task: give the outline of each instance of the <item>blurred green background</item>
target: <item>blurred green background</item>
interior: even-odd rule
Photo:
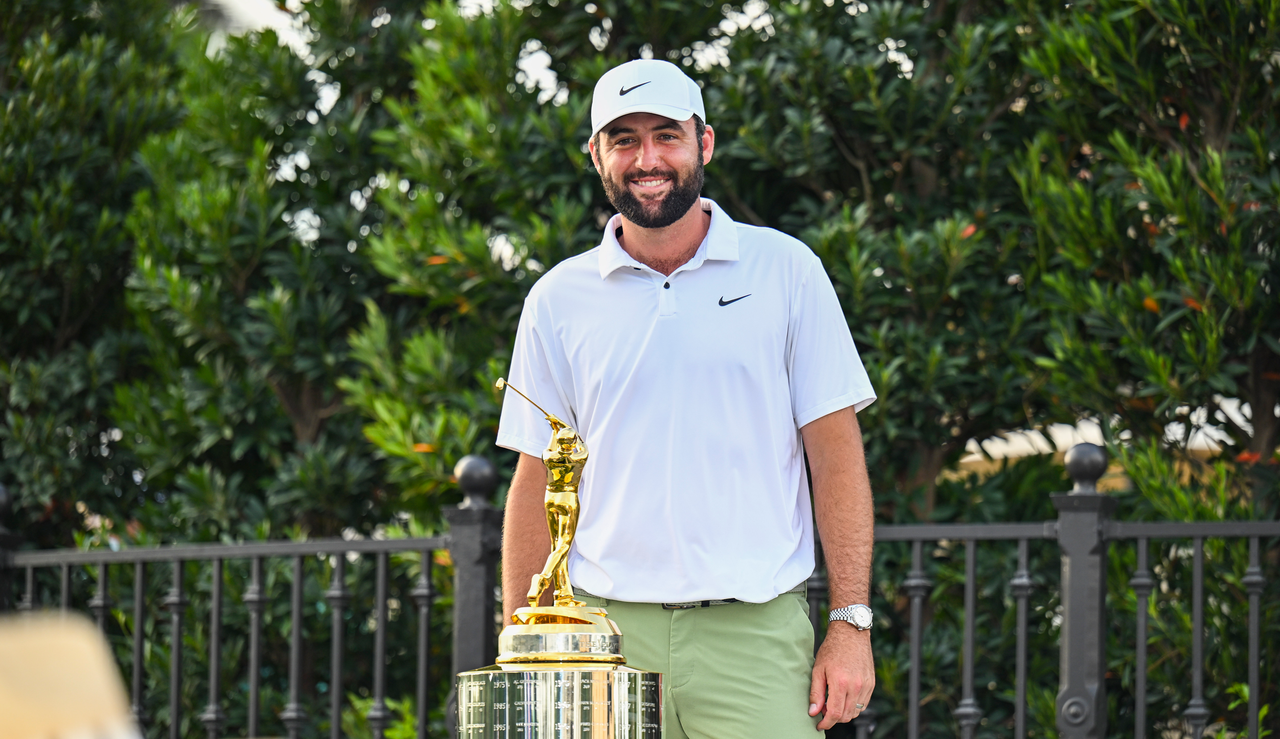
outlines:
[[[740,221],[774,227],[801,238],[825,261],[880,400],[860,415],[881,522],[1052,519],[1048,494],[1069,484],[1052,456],[961,465],[1001,434],[1092,421],[1113,455],[1122,519],[1276,519],[1280,428],[1280,0],[751,1],[744,5],[660,0],[437,2],[290,0],[279,29],[229,33],[224,12],[154,0],[9,0],[0,11],[0,479],[15,501],[0,521],[34,548],[440,531],[440,509],[461,499],[450,471],[465,453],[489,455],[509,480],[514,455],[493,446],[499,403],[491,382],[505,371],[523,296],[547,267],[594,246],[610,209],[585,151],[592,84],[608,66],[640,56],[674,60],[701,83],[718,144],[705,192]],[[1165,604],[1152,603],[1165,685],[1151,695],[1153,716],[1185,708],[1186,641],[1177,564],[1188,555],[1172,543],[1162,551]],[[956,670],[955,602],[963,558],[943,546],[934,552],[932,671]],[[1231,649],[1243,624],[1223,613],[1209,657],[1214,715],[1239,728],[1243,658]],[[1052,733],[1056,556],[1039,566],[1042,650],[1037,735]],[[904,703],[905,646],[881,637],[881,726],[892,734]],[[881,610],[901,612],[902,551],[879,547],[876,579]],[[988,627],[1007,617],[1011,552],[990,563]],[[1241,602],[1238,552],[1210,552],[1222,602]],[[1116,614],[1133,614],[1131,549],[1113,556]],[[985,731],[1006,731],[1011,687],[984,694]],[[1113,711],[1132,711],[1132,654],[1116,658]],[[956,690],[939,684],[930,725],[946,735]],[[984,650],[1001,676],[1012,633],[999,627]],[[1273,569],[1280,557],[1273,542],[1263,554]]]

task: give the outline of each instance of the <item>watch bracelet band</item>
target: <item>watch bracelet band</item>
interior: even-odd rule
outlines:
[[[873,613],[870,607],[865,604],[853,604],[829,610],[828,622],[835,621],[845,621],[851,623],[857,630],[870,630],[872,623],[860,628],[854,620],[854,610],[860,608],[866,609],[868,616],[873,618]]]

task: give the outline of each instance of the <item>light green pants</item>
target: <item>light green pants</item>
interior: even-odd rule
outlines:
[[[786,593],[764,604],[733,603],[679,610],[664,610],[660,604],[637,603],[603,599],[578,592],[578,598],[591,606],[603,606],[623,633],[623,651],[630,667],[664,673],[664,739],[808,739],[817,735],[817,718],[808,716],[810,680],[815,642],[803,593]]]

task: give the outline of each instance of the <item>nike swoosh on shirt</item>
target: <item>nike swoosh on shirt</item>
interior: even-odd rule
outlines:
[[[646,81],[646,82],[638,84],[629,88],[624,86],[620,89],[619,96],[625,96],[630,92],[642,86],[649,84],[652,81]]]
[[[738,301],[750,296],[752,294],[746,294],[746,295],[726,301],[723,296],[719,299],[718,304],[723,307],[731,304]]]

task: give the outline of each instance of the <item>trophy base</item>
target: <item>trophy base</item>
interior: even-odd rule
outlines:
[[[583,663],[544,663],[540,664],[496,665],[459,674],[457,678],[458,739],[662,739],[662,675],[619,665]]]
[[[499,636],[499,651],[498,664],[531,664],[564,662],[626,664],[621,651],[621,632],[602,607],[522,607],[513,613],[511,624],[505,627]]]

